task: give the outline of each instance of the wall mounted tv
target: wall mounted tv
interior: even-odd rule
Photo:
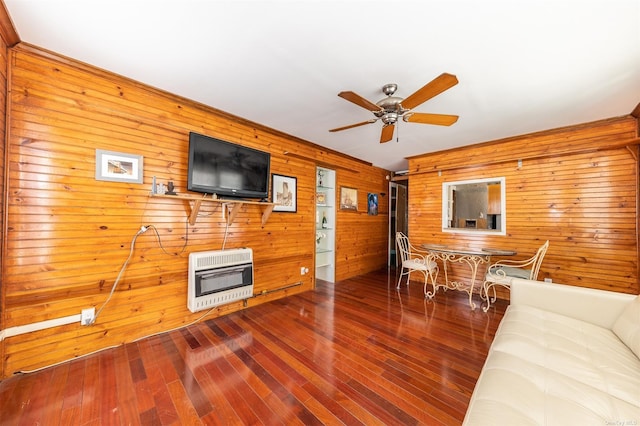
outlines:
[[[213,194],[223,197],[252,198],[268,199],[270,168],[270,154],[262,151],[196,133],[190,131],[189,138],[188,181],[188,190],[197,192]]]

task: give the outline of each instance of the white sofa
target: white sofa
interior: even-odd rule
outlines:
[[[511,302],[499,327],[471,399],[463,424],[471,426],[490,425],[640,425],[640,296],[514,278],[511,284]]]

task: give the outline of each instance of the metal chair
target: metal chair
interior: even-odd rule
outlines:
[[[416,271],[421,272],[424,276],[424,292],[426,297],[430,298],[434,296],[437,289],[436,281],[439,270],[437,263],[434,260],[432,255],[425,251],[419,250],[412,246],[407,236],[401,232],[396,232],[396,245],[401,261],[401,271],[397,286],[399,289],[403,275],[407,275],[407,286],[409,283],[411,273]],[[428,280],[430,280],[433,287],[433,292],[429,293],[427,289],[428,287]]]
[[[528,259],[522,260],[501,260],[491,265],[488,269],[481,291],[481,295],[484,300],[485,296],[488,304],[482,309],[486,312],[489,308],[491,303],[496,302],[496,295],[495,286],[499,285],[509,289],[513,278],[519,278],[532,280],[536,280],[541,265],[549,245],[548,239],[537,251],[535,255]],[[489,296],[489,289],[493,289],[493,298]]]

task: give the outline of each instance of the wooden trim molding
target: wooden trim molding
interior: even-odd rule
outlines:
[[[21,41],[11,19],[5,4],[0,0],[0,35],[5,41],[8,47],[12,47]]]

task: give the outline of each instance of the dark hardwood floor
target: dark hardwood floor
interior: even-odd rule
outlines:
[[[10,377],[0,383],[0,424],[5,425],[105,425],[280,424],[449,425],[460,424],[506,304],[501,300],[486,314],[480,309],[470,310],[465,294],[455,291],[440,291],[433,300],[424,300],[421,285],[415,282],[396,291],[396,272],[383,270],[334,284],[319,283],[316,290],[258,306],[220,318],[207,320],[183,329],[148,338],[30,374]]]

